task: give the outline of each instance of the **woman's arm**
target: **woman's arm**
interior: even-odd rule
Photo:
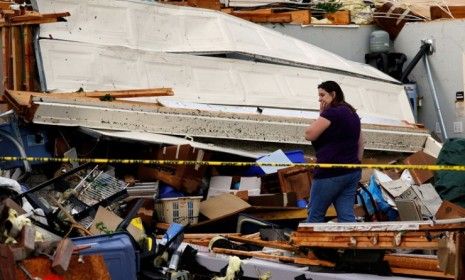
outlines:
[[[360,134],[358,144],[358,158],[361,162],[363,158],[364,148],[364,143],[365,145],[364,139],[361,131]]]
[[[331,122],[327,119],[323,117],[319,117],[319,118],[309,125],[305,130],[305,139],[309,141],[313,141],[315,140],[330,126]]]

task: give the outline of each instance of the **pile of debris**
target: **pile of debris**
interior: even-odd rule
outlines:
[[[348,61],[312,46],[218,13],[139,1],[100,1],[97,9],[93,1],[43,1],[33,3],[38,10],[32,11],[30,5],[10,3],[3,7],[3,78],[1,145],[0,263],[2,279],[81,279],[210,279],[214,277],[276,279],[347,279],[347,275],[324,272],[353,272],[357,279],[375,279],[375,274],[463,279],[463,255],[465,219],[460,189],[448,176],[459,177],[455,171],[446,169],[434,174],[433,164],[463,165],[460,149],[449,149],[450,145],[461,146],[460,140],[441,145],[420,125],[415,124],[401,83],[374,69]],[[354,209],[360,222],[352,224],[305,224],[314,163],[312,147],[303,137],[303,129],[318,116],[316,102],[302,103],[315,97],[308,90],[323,78],[341,80],[349,101],[359,107],[362,118],[362,132],[367,140],[366,164]],[[230,28],[230,35],[208,27],[219,22]],[[335,212],[331,207],[326,215],[329,222],[335,218]],[[208,30],[199,36],[199,25]],[[297,47],[283,49],[284,42]],[[410,167],[427,166],[427,170]],[[124,32],[118,33],[117,22]]]

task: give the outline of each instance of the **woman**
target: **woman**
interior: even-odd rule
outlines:
[[[335,81],[327,81],[318,85],[318,90],[320,106],[320,117],[305,129],[305,138],[313,143],[316,153],[317,163],[328,163],[357,164],[361,162],[363,151],[363,141],[361,135],[361,126],[360,119],[353,107],[345,101],[343,91]],[[355,217],[353,209],[355,201],[356,188],[361,177],[361,169],[335,168],[328,169],[318,168],[314,170],[310,197],[308,223],[324,222],[326,211],[332,203],[337,211],[338,222],[355,222]]]

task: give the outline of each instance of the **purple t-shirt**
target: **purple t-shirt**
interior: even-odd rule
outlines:
[[[359,116],[346,105],[340,105],[326,109],[319,115],[330,121],[330,125],[316,140],[311,142],[316,152],[317,163],[342,163],[355,164],[360,163],[358,156],[358,141],[359,141],[361,125]],[[314,178],[326,178],[344,175],[360,169],[334,168],[330,169],[324,168],[316,168],[313,173]]]

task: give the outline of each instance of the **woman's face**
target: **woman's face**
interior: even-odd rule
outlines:
[[[332,102],[334,100],[334,96],[335,96],[334,92],[329,93],[323,89],[322,88],[318,88],[319,99],[317,100],[321,103],[319,104],[325,104],[323,105],[329,106]]]

